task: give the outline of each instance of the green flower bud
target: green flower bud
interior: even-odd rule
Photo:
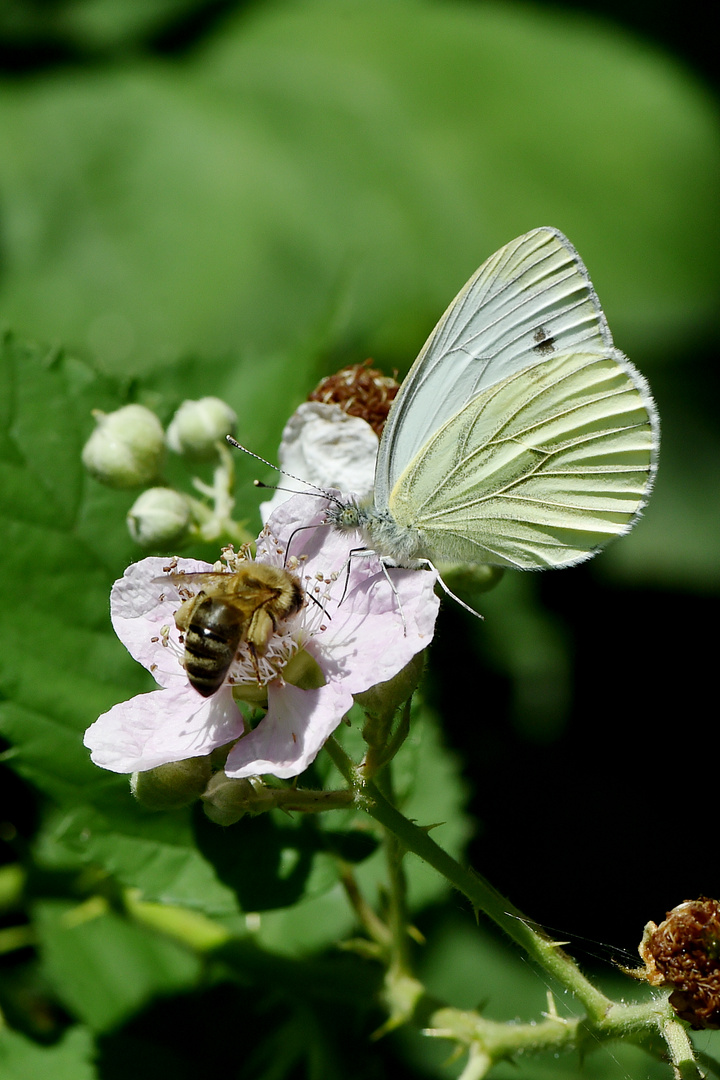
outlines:
[[[179,809],[190,805],[198,800],[205,790],[211,777],[211,766],[209,757],[197,757],[162,765],[150,770],[133,774],[131,781],[131,792],[145,808],[158,811]]]
[[[210,459],[217,456],[217,443],[227,435],[233,433],[237,417],[234,411],[225,402],[215,397],[206,397],[196,401],[186,400],[178,409],[167,430],[167,445],[176,453],[197,459]]]
[[[464,601],[474,608],[480,606],[482,602],[482,594],[496,587],[502,579],[505,571],[502,567],[480,564],[452,563],[441,562],[438,568],[446,585]]]
[[[215,823],[225,826],[233,824],[242,818],[247,812],[257,814],[273,808],[276,804],[271,790],[266,788],[257,778],[249,778],[237,779],[229,777],[221,771],[214,774],[202,797],[206,816]]]
[[[359,704],[368,716],[382,720],[389,720],[398,708],[408,700],[417,688],[424,669],[424,651],[415,655],[401,671],[390,680],[377,684],[366,691],[353,695],[354,701]]]
[[[147,490],[140,495],[128,512],[127,521],[129,532],[134,541],[144,548],[161,548],[176,545],[185,539],[192,519],[190,504],[184,495],[170,488],[155,487]]]
[[[317,689],[325,685],[327,680],[318,662],[305,649],[301,649],[291,657],[283,670],[283,677],[284,681],[305,690]]]
[[[82,450],[82,461],[87,469],[96,479],[110,487],[121,488],[139,487],[151,482],[158,477],[164,454],[164,437],[162,425],[156,415],[142,405],[129,405],[109,414],[104,414],[99,411],[93,412],[98,425]]]

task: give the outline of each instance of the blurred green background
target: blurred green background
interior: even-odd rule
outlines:
[[[682,24],[647,4],[558,5],[431,0],[312,0],[245,4],[228,0],[40,0],[0,3],[0,324],[40,347],[8,349],[0,373],[0,511],[2,515],[0,719],[12,745],[0,812],[6,861],[27,857],[46,807],[75,790],[38,763],[39,730],[26,719],[61,715],[83,785],[90,782],[79,734],[101,709],[147,685],[109,633],[106,600],[112,581],[134,555],[122,521],[133,495],[105,494],[79,472],[79,452],[92,427],[90,409],[143,400],[167,419],[184,398],[211,394],[226,398],[239,414],[238,438],[274,460],[284,421],[322,375],[370,356],[387,371],[405,372],[449,300],[481,262],[501,244],[537,225],[555,225],[569,236],[589,268],[617,343],[647,376],[658,401],[663,437],[657,489],[636,531],[587,566],[548,575],[510,575],[482,601],[483,625],[444,605],[434,646],[426,699],[442,718],[444,740],[458,754],[476,825],[469,849],[471,861],[532,917],[554,928],[632,949],[645,922],[692,895],[720,893],[709,825],[716,817],[711,731],[715,715],[716,604],[719,584],[720,453],[717,417],[718,177],[720,146],[709,42],[688,12]],[[238,503],[252,528],[259,524],[253,464],[238,460]],[[47,351],[58,346],[82,363],[63,375]],[[440,906],[423,914],[429,933],[454,921]],[[67,1048],[68,1078],[84,1075]]]

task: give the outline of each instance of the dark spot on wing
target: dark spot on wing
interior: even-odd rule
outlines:
[[[536,344],[532,348],[541,354],[545,354],[554,351],[554,338],[548,334],[544,328],[540,327],[534,333],[534,340]]]

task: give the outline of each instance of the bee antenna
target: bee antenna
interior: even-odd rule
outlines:
[[[247,448],[241,444],[230,435],[226,435],[227,441],[236,448],[251,456],[265,465],[305,486],[305,487],[315,489],[306,493],[311,494],[316,494],[333,502],[339,505],[340,501],[337,497],[316,485],[284,470],[273,464]],[[257,480],[254,482],[257,487],[273,489],[271,485],[267,485]],[[298,493],[289,489],[275,488],[275,490],[281,490],[290,491],[293,495]]]

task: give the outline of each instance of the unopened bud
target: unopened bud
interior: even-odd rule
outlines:
[[[129,532],[134,541],[143,547],[150,548],[168,547],[179,544],[186,537],[192,518],[189,502],[182,494],[170,488],[155,487],[149,489],[141,494],[128,512],[127,521]]]
[[[211,777],[211,766],[209,757],[196,757],[162,765],[149,770],[133,774],[131,781],[131,789],[134,796],[145,808],[158,811],[179,809],[190,805],[198,800],[205,790]]]
[[[96,479],[110,487],[121,488],[139,487],[151,482],[158,477],[164,454],[164,433],[159,419],[152,411],[141,405],[126,406],[109,414],[95,412],[97,426],[82,450],[82,463]]]
[[[480,596],[494,588],[504,576],[504,568],[483,564],[449,563],[443,562],[438,566],[442,579],[449,588],[472,607],[476,607],[480,602]]]
[[[200,460],[206,460],[217,456],[217,444],[234,431],[237,418],[236,413],[221,399],[214,397],[205,397],[198,400],[185,400],[176,413],[167,429],[167,445],[176,453]]]
[[[232,778],[227,776],[223,770],[215,773],[202,797],[206,816],[215,823],[225,826],[233,824],[242,818],[247,812],[255,814],[271,809],[276,805],[271,791],[254,778]]]
[[[414,655],[407,665],[390,680],[377,684],[366,691],[353,695],[354,701],[359,704],[368,716],[386,721],[390,719],[398,708],[411,697],[419,684],[424,668],[424,651]]]

